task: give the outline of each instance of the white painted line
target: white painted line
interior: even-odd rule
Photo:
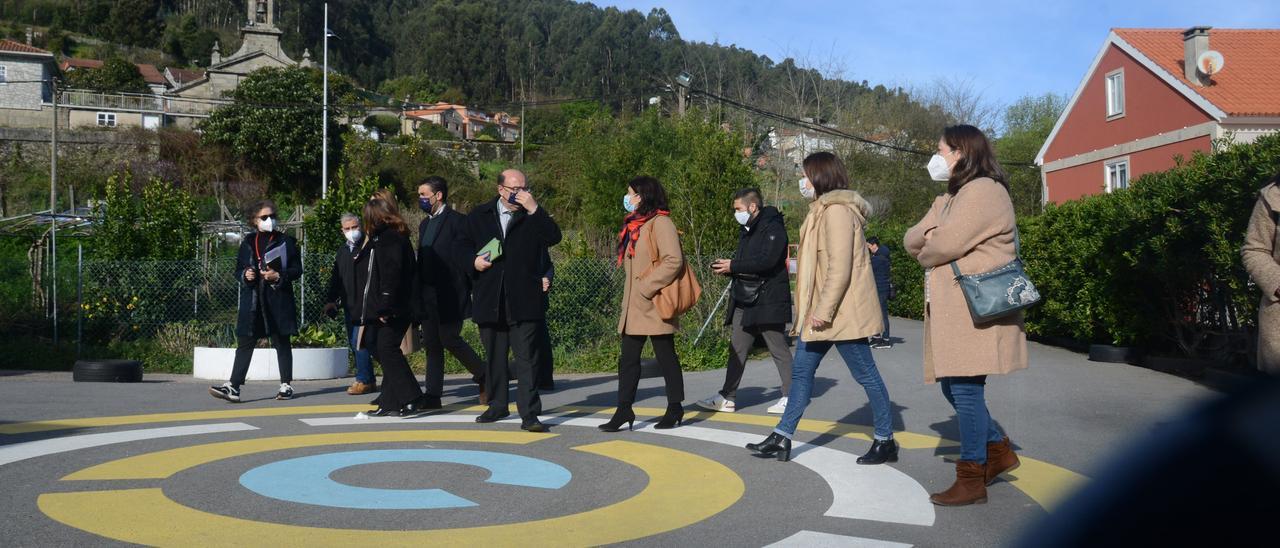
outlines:
[[[23,460],[54,454],[95,447],[150,439],[253,430],[259,429],[246,423],[223,423],[133,430],[61,437],[21,443],[0,447],[0,466]]]
[[[813,471],[827,483],[833,493],[833,501],[825,516],[925,526],[932,526],[935,521],[935,510],[924,487],[908,475],[888,465],[857,465],[857,456],[838,450],[796,442],[793,446],[793,461]],[[689,426],[666,430],[655,430],[651,421],[635,428],[641,432],[714,442],[739,447],[761,440],[759,435],[736,431]],[[310,426],[327,426],[398,423],[405,424],[448,423],[473,423],[476,415],[444,414],[421,416],[407,419],[391,418],[374,418],[362,420],[340,417],[299,419]],[[571,426],[594,427],[602,422],[599,417],[564,417],[548,416],[542,422],[552,426]],[[510,418],[499,422],[518,423],[520,419]]]
[[[828,547],[837,548],[910,548],[914,545],[900,543],[810,531],[804,530],[776,543],[768,545],[765,548],[824,548]]]

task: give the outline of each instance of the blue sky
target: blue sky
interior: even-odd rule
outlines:
[[[871,0],[596,0],[593,4],[647,12],[654,7],[665,7],[685,40],[734,44],[780,61],[788,55],[810,58],[817,65],[833,59],[844,63],[846,79],[906,87],[925,86],[938,78],[969,79],[990,99],[1005,105],[1023,96],[1047,93],[1072,94],[1112,27],[1181,28],[1202,24],[1226,28],[1280,28],[1280,0],[1063,0],[1056,2],[1001,0],[997,1]]]

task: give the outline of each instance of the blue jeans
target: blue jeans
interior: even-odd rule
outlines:
[[[375,384],[375,379],[370,352],[368,349],[356,349],[355,345],[357,338],[358,326],[348,324],[349,328],[349,349],[353,352],[354,356],[356,372],[356,381],[366,384]],[[372,336],[372,329],[367,329],[365,337]],[[365,345],[366,348],[371,345]]]
[[[792,368],[792,379],[785,412],[774,432],[791,439],[810,400],[816,370],[829,349],[835,346],[855,379],[865,390],[873,412],[874,436],[878,441],[892,439],[890,399],[885,385],[879,373],[866,339],[845,341],[798,341]]]
[[[985,402],[985,375],[974,377],[942,377],[940,383],[944,396],[956,411],[961,438],[961,451],[960,460],[976,462],[983,465],[987,460],[986,443],[1002,441],[1003,436],[991,418]]]

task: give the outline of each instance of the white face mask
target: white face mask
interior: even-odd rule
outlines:
[[[275,227],[274,224],[274,219],[270,218],[264,220],[260,220],[258,224],[258,230],[261,232],[268,233],[273,231]]]
[[[809,181],[806,177],[799,180],[799,187],[800,193],[804,198],[809,199],[813,199],[815,194],[813,187],[810,185]]]
[[[736,221],[741,225],[745,226],[750,220],[751,215],[749,211],[735,211],[734,216]]]
[[[622,196],[623,205],[624,209],[629,213],[636,212],[638,205],[634,203],[629,194]]]
[[[932,180],[937,181],[947,181],[950,179],[951,169],[948,165],[945,158],[939,154],[934,154],[926,166]]]
[[[344,235],[348,242],[353,244],[357,242],[360,238],[362,234],[360,228],[356,228],[351,230],[343,231]]]

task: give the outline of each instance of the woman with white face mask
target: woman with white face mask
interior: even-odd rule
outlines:
[[[279,230],[277,210],[273,201],[265,200],[252,205],[247,211],[249,223],[254,233],[243,238],[238,254],[236,276],[244,286],[240,292],[236,332],[237,348],[230,380],[222,385],[212,387],[208,390],[213,397],[233,402],[241,402],[240,387],[244,384],[254,349],[260,339],[270,338],[277,354],[281,384],[275,399],[286,400],[293,397],[292,380],[292,357],[290,337],[298,332],[296,307],[291,283],[300,277],[303,269],[300,252],[294,238]]]
[[[954,484],[945,491],[931,495],[932,503],[949,506],[987,502],[986,487],[1000,474],[1019,465],[1009,439],[1002,434],[989,414],[985,401],[985,383],[988,375],[1005,374],[1027,367],[1026,340],[1022,312],[979,324],[972,319],[964,294],[949,266],[953,263],[964,273],[988,272],[1004,266],[1016,257],[1016,223],[1006,178],[985,135],[972,125],[947,126],[926,169],[934,180],[947,182],[947,192],[937,198],[924,218],[905,234],[904,247],[925,269],[925,308],[924,365],[926,382],[939,381],[945,398],[955,409],[961,437],[961,451]]]
[[[678,328],[679,318],[663,319],[654,301],[658,292],[675,282],[684,269],[684,258],[676,226],[670,218],[666,192],[660,182],[653,177],[642,176],[631,180],[621,203],[627,213],[619,236],[617,264],[626,273],[618,329],[621,338],[619,364],[618,406],[613,416],[608,422],[597,426],[603,432],[617,432],[625,425],[630,429],[636,417],[631,406],[635,402],[640,374],[641,353],[647,338],[651,345],[664,377],[667,402],[666,412],[654,427],[660,429],[674,428],[682,423],[684,391],[681,369],[674,343],[674,334]]]
[[[893,438],[889,395],[871,352],[868,338],[883,331],[877,292],[865,239],[864,228],[870,206],[856,191],[850,190],[847,172],[842,162],[830,151],[809,155],[802,164],[806,177],[800,181],[800,193],[812,201],[801,229],[795,295],[796,316],[792,334],[797,337],[789,394],[783,415],[773,433],[759,443],[747,444],[747,448],[761,455],[775,456],[780,461],[789,461],[792,438],[810,400],[816,370],[826,353],[834,347],[844,360],[854,379],[863,387],[872,411],[875,437],[869,451],[857,460],[858,464],[871,465],[897,461],[899,448]]]

